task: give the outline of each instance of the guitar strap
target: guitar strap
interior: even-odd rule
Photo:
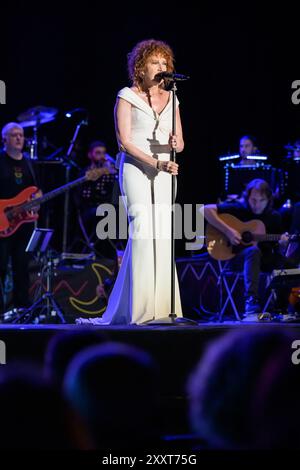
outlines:
[[[38,189],[39,187],[39,185],[37,179],[32,163],[29,158],[24,156],[24,160],[25,160],[28,167],[31,175],[33,179],[34,184]]]

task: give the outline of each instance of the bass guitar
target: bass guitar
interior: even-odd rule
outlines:
[[[80,185],[87,181],[95,181],[105,174],[109,174],[109,170],[106,168],[95,168],[87,171],[83,177],[77,179],[42,196],[34,198],[39,188],[32,186],[26,188],[13,198],[0,200],[0,238],[6,238],[12,235],[22,224],[36,221],[39,216],[37,211],[39,206],[53,198],[62,194],[67,191]]]

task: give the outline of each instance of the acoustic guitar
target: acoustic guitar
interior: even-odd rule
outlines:
[[[233,258],[246,247],[257,244],[258,242],[267,241],[278,242],[283,234],[267,234],[265,226],[263,222],[259,220],[253,220],[246,222],[242,222],[237,218],[229,214],[217,214],[226,224],[240,233],[242,240],[239,246],[232,245],[226,235],[212,225],[208,223],[206,229],[206,244],[208,253],[216,260],[229,260]],[[290,235],[289,237],[290,241],[295,241],[299,239],[299,235]]]
[[[75,187],[80,185],[89,180],[95,181],[104,174],[109,174],[109,170],[106,168],[95,168],[87,171],[84,176],[75,180],[40,197],[34,197],[38,190],[36,186],[31,186],[21,191],[18,195],[13,198],[0,200],[0,238],[6,238],[10,236],[24,223],[28,223],[36,221],[39,217],[37,210],[40,205],[61,194]]]

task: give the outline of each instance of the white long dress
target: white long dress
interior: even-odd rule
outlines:
[[[106,324],[140,324],[149,320],[167,317],[171,311],[171,242],[170,238],[171,222],[171,175],[165,172],[159,172],[125,153],[119,153],[118,160],[120,175],[120,186],[129,219],[130,234],[120,269],[108,302],[108,306],[99,323]],[[169,161],[170,153],[168,143],[172,120],[172,94],[167,105],[159,115],[130,88],[125,87],[118,93],[119,97],[131,103],[131,140],[134,145],[149,155],[153,155],[160,160]],[[182,313],[177,274],[175,280],[175,313],[181,318]]]

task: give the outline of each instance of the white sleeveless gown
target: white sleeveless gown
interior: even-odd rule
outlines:
[[[108,302],[108,306],[102,317],[91,321],[99,324],[139,324],[154,319],[158,319],[168,316],[171,310],[171,241],[170,237],[171,223],[171,175],[164,172],[158,172],[147,165],[141,163],[126,153],[119,153],[118,158],[118,164],[120,172],[120,187],[127,211],[132,232],[128,241],[120,269]],[[131,117],[132,121],[131,132],[131,140],[134,145],[149,155],[154,155],[160,160],[169,161],[170,153],[168,143],[172,120],[172,94],[167,105],[159,115],[135,93],[130,88],[125,87],[118,93],[119,97],[131,103]],[[182,313],[177,274],[175,280],[175,313],[181,318]],[[147,222],[145,226],[145,211],[147,215]]]

